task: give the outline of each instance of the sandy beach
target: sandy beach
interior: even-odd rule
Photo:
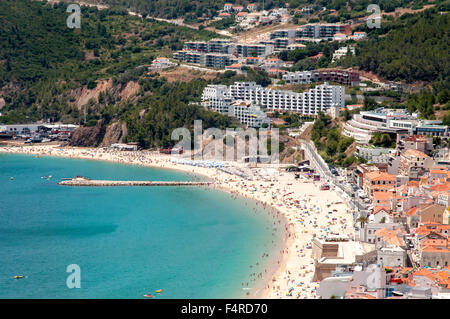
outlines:
[[[214,182],[213,187],[229,192],[233,195],[243,196],[256,201],[272,215],[275,227],[283,228],[285,240],[284,247],[277,256],[262,256],[262,258],[273,258],[272,266],[259,273],[255,273],[249,287],[253,285],[254,290],[248,293],[251,298],[287,298],[292,299],[317,298],[316,292],[319,283],[313,282],[314,268],[314,261],[311,256],[311,243],[314,237],[322,238],[329,234],[347,235],[353,239],[354,235],[351,210],[334,190],[321,191],[320,186],[323,182],[315,182],[303,176],[296,180],[294,174],[261,165],[254,169],[243,163],[230,163],[225,170],[214,167],[203,167],[180,163],[171,156],[149,151],[120,151],[96,148],[62,147],[55,145],[40,145],[38,146],[0,146],[0,152],[42,155],[85,159],[100,160],[159,168],[172,169],[206,177]]]

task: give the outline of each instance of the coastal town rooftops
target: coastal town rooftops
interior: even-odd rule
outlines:
[[[400,231],[398,230],[392,230],[387,228],[383,228],[375,231],[375,237],[380,238],[385,242],[393,246],[398,246],[396,247],[404,246],[404,242],[401,236],[402,235]]]
[[[411,216],[415,216],[417,212],[418,208],[417,207],[413,207],[405,213],[407,214],[405,215]]]
[[[447,175],[448,171],[447,173],[447,170],[439,169],[432,169],[430,172],[430,174],[440,174]]]
[[[402,154],[403,156],[408,157],[415,157],[426,158],[430,158],[429,156],[422,152],[418,150],[414,149],[406,149]]]
[[[429,187],[430,191],[446,191],[450,190],[450,182],[445,182],[443,183],[437,184]]]
[[[379,213],[384,212],[389,214],[390,209],[388,208],[390,207],[383,206],[379,206],[378,208],[377,206],[373,213],[375,215]]]
[[[443,206],[438,204],[432,204],[434,205],[430,205],[422,209],[421,209],[420,213],[423,214],[442,214],[446,209],[447,208]]]
[[[414,233],[418,234],[419,235],[427,235],[431,233],[432,232],[438,233],[449,232],[450,230],[450,225],[442,224],[427,222],[419,227],[414,229]]]
[[[386,201],[392,199],[399,198],[401,197],[396,195],[392,192],[388,191],[375,191],[374,190],[373,195],[375,202],[380,201]]]
[[[396,181],[396,176],[392,174],[390,174],[383,172],[376,171],[372,171],[365,174],[365,176],[368,180],[373,181]]]

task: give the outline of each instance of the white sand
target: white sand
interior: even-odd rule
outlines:
[[[318,188],[324,182],[315,182],[303,176],[299,179],[295,179],[293,174],[281,171],[272,176],[272,181],[258,177],[251,182],[235,175],[231,175],[214,168],[207,168],[173,163],[170,156],[148,151],[128,152],[115,151],[91,148],[77,148],[67,147],[63,148],[53,145],[40,145],[38,146],[22,146],[0,147],[0,152],[47,155],[74,158],[102,160],[131,164],[179,170],[202,175],[214,180],[215,186],[224,190],[260,201],[267,207],[276,208],[278,215],[274,221],[282,225],[284,221],[289,224],[286,234],[287,238],[284,249],[280,254],[279,260],[274,260],[274,268],[262,277],[264,286],[257,291],[252,291],[251,296],[261,298],[316,298],[315,291],[319,284],[312,281],[314,272],[314,262],[311,256],[311,249],[306,246],[311,244],[313,236],[322,237],[331,233],[354,237],[351,211],[334,190],[322,191]],[[232,166],[249,174],[258,170],[252,170],[242,163],[233,163]],[[259,173],[264,172],[264,169],[259,169]]]

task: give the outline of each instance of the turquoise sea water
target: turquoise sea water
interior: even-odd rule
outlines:
[[[240,284],[249,281],[249,275],[256,269],[248,267],[259,262],[262,270],[261,254],[277,250],[272,241],[279,246],[281,234],[272,235],[273,220],[253,203],[241,198],[233,199],[229,194],[215,190],[195,187],[107,187],[101,188],[67,187],[56,185],[63,178],[81,175],[96,179],[129,180],[193,180],[191,175],[172,171],[94,161],[20,155],[0,154],[0,298],[142,298],[143,294],[150,293],[157,298],[238,298],[246,295]],[[67,274],[66,267],[71,264],[79,264],[81,271],[81,289],[69,289],[66,285]],[[24,275],[25,279],[13,280],[16,274]],[[154,293],[158,289],[163,289],[161,296]],[[40,177],[53,175],[51,181]]]

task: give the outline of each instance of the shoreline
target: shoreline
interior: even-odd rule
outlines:
[[[273,216],[274,225],[281,228],[280,240],[281,250],[263,262],[267,264],[266,273],[255,279],[254,286],[244,298],[270,299],[275,298],[317,298],[315,291],[318,285],[312,281],[312,277],[306,274],[312,274],[314,270],[311,256],[307,256],[308,245],[311,241],[311,236],[318,227],[317,222],[320,217],[322,224],[327,223],[327,228],[323,225],[319,231],[322,235],[330,230],[330,224],[335,227],[337,223],[330,223],[328,214],[320,214],[319,203],[324,204],[316,184],[306,180],[294,180],[292,174],[287,175],[278,171],[274,174],[278,177],[269,181],[265,179],[247,180],[235,175],[230,175],[214,168],[185,165],[171,161],[171,156],[148,151],[113,151],[96,148],[68,147],[62,147],[56,145],[15,146],[0,146],[0,153],[8,153],[49,156],[93,160],[141,166],[153,168],[174,170],[192,175],[196,178],[201,177],[213,181],[211,188],[229,193],[233,196],[240,196],[256,202],[268,214]],[[337,200],[347,208],[338,194],[334,191],[328,191],[331,196],[326,196]],[[238,169],[247,169],[243,163],[233,163]],[[336,221],[339,213],[344,214],[343,209],[338,209],[334,217]],[[294,194],[301,195],[300,199],[294,200]],[[313,209],[317,209],[317,215],[311,216]],[[311,202],[311,198],[316,200],[317,206]],[[300,225],[294,222],[301,220]],[[309,224],[305,223],[308,218]]]

